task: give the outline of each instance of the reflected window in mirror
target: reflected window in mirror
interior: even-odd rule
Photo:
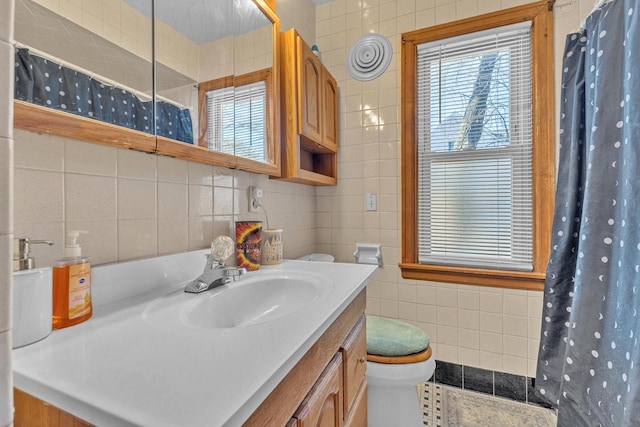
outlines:
[[[260,162],[268,162],[270,158],[270,152],[269,145],[271,141],[269,129],[270,118],[268,101],[271,97],[271,86],[272,73],[270,69],[266,69],[240,76],[224,78],[201,83],[199,87],[200,117],[200,145],[212,150],[241,157]]]

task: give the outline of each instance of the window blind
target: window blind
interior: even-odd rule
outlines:
[[[247,85],[217,89],[207,93],[207,144],[209,149],[223,152],[262,162],[266,161],[266,145],[267,141],[266,128],[266,82],[262,80]]]
[[[418,45],[417,57],[418,224],[419,258],[420,263],[532,271],[532,207],[531,39],[529,22],[508,26]]]

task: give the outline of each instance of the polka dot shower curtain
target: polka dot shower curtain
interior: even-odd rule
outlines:
[[[640,426],[640,348],[638,344],[640,313],[640,21],[640,0],[613,0],[596,9],[587,19],[581,32],[567,36],[562,74],[560,136],[560,156],[551,254],[546,277],[540,349],[538,362],[536,387],[549,401],[558,406],[558,427],[602,426]]]

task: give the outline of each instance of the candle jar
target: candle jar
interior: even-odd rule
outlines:
[[[238,221],[235,223],[236,233],[236,250],[237,266],[240,268],[246,268],[247,271],[254,271],[260,269],[261,253],[261,241],[262,221]]]
[[[273,265],[281,263],[283,258],[283,246],[282,237],[283,229],[262,229],[261,258],[261,265]]]

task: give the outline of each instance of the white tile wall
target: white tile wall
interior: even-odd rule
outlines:
[[[280,20],[280,27],[281,31],[285,31],[291,28],[295,27],[302,37],[310,46],[316,42],[316,17],[317,9],[311,0],[277,0],[276,5],[276,13]],[[320,51],[324,53],[324,47],[319,45]]]
[[[0,64],[0,100],[12,99],[14,73],[14,63],[13,59],[14,53],[14,47],[7,41],[0,40],[0,58],[10,58],[13,60],[3,60]],[[11,139],[13,128],[13,109],[11,103],[7,102],[0,102],[0,137]]]
[[[542,293],[535,291],[521,291],[463,285],[440,284],[402,279],[398,266],[401,242],[399,210],[400,172],[399,163],[400,33],[524,4],[529,0],[383,0],[371,2],[356,0],[333,0],[316,8],[316,39],[322,53],[322,60],[338,80],[340,122],[339,175],[338,187],[317,189],[318,247],[330,252],[340,261],[350,261],[353,248],[360,239],[382,243],[385,266],[369,288],[367,311],[401,319],[417,324],[431,336],[438,359],[535,377],[535,363],[541,321]],[[372,30],[390,38],[394,48],[394,58],[386,72],[371,82],[356,82],[345,71],[346,52],[353,41]],[[576,2],[556,2],[555,23],[556,64],[560,61],[565,34],[578,25],[591,9],[593,1],[581,0]],[[364,212],[364,195],[375,191],[378,195],[378,212]],[[560,87],[558,69],[556,65],[556,88]]]
[[[4,362],[0,368],[0,426],[13,426],[13,379],[11,369],[11,331],[7,331],[5,332],[0,332],[0,360]]]
[[[315,221],[316,199],[313,187],[270,180],[265,176],[127,150],[120,149],[48,135],[41,135],[16,129],[15,208],[15,234],[26,237],[50,239],[56,243],[53,247],[33,246],[33,253],[38,266],[52,265],[53,261],[63,255],[65,230],[80,229],[90,233],[81,237],[83,252],[97,264],[208,247],[214,237],[220,234],[233,235],[233,221],[243,219],[264,220],[263,213],[248,214],[247,187],[257,185],[265,190],[264,202],[272,227],[284,228],[285,257],[295,257],[315,251]]]
[[[10,426],[13,422],[13,381],[11,365],[11,315],[12,261],[13,221],[13,185],[14,181],[13,174],[14,157],[13,142],[13,81],[14,59],[12,42],[13,38],[14,2],[9,0],[0,2],[0,77],[0,134],[0,426]]]

